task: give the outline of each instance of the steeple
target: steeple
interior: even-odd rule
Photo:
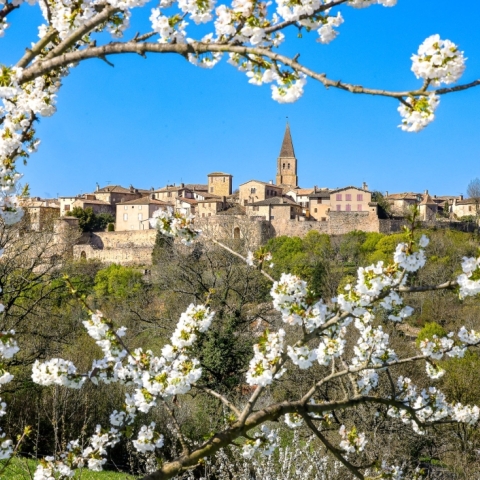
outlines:
[[[289,158],[295,157],[293,145],[288,120],[287,123],[285,132],[281,149],[279,157],[282,158],[282,157]]]
[[[298,186],[297,167],[297,160],[294,151],[289,124],[287,119],[286,127],[280,153],[277,162],[277,167],[276,184],[293,188]]]

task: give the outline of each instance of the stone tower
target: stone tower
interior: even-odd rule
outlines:
[[[279,157],[277,161],[277,167],[276,184],[293,188],[298,186],[297,165],[297,160],[295,156],[289,125],[287,121],[286,129],[285,132]]]

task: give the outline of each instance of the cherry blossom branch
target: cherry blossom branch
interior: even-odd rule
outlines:
[[[238,410],[232,402],[231,402],[225,397],[219,393],[207,387],[199,385],[195,385],[195,388],[199,390],[203,391],[214,397],[218,399],[230,409],[237,417],[238,418],[240,418],[241,414],[240,410]]]
[[[362,480],[365,478],[358,468],[353,465],[342,455],[340,450],[333,446],[328,440],[316,427],[308,415],[301,415],[308,426],[312,431],[320,440],[325,446],[353,475]]]
[[[403,97],[414,96],[428,96],[432,92],[425,92],[422,88],[409,91],[391,91],[379,89],[369,88],[328,78],[325,73],[318,73],[304,66],[294,59],[265,48],[195,42],[189,44],[141,43],[131,41],[127,42],[113,42],[106,45],[93,47],[66,53],[47,60],[39,61],[34,65],[24,70],[19,83],[24,83],[44,74],[53,69],[66,66],[70,64],[93,58],[100,58],[110,55],[134,53],[144,56],[147,52],[160,54],[171,53],[178,54],[185,57],[189,54],[220,53],[237,53],[241,55],[251,54],[266,57],[274,61],[278,61],[307,76],[320,82],[327,88],[337,88],[351,93],[384,96],[399,99]],[[441,95],[450,93],[457,90],[470,88],[480,85],[480,79],[473,82],[450,89],[444,89],[432,90],[436,93]]]
[[[216,244],[230,253],[235,256],[239,258],[243,261],[248,264],[247,258],[220,242],[212,238],[209,238],[209,240]],[[275,282],[275,279],[268,274],[268,273],[263,270],[263,268],[258,269],[262,275],[266,277],[269,281],[274,282]]]

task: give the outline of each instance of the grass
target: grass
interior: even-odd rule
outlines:
[[[0,476],[1,480],[32,480],[38,462],[34,460],[22,458],[13,458],[10,462],[5,472],[2,472],[2,469],[5,464],[5,461],[0,461]],[[74,479],[85,480],[134,480],[134,477],[125,473],[122,473],[110,471],[94,472],[87,469],[80,469],[82,470],[77,470]]]

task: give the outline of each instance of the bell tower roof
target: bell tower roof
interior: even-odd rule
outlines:
[[[287,122],[286,128],[283,140],[279,157],[282,158],[294,158],[295,156],[290,130],[289,123]]]

